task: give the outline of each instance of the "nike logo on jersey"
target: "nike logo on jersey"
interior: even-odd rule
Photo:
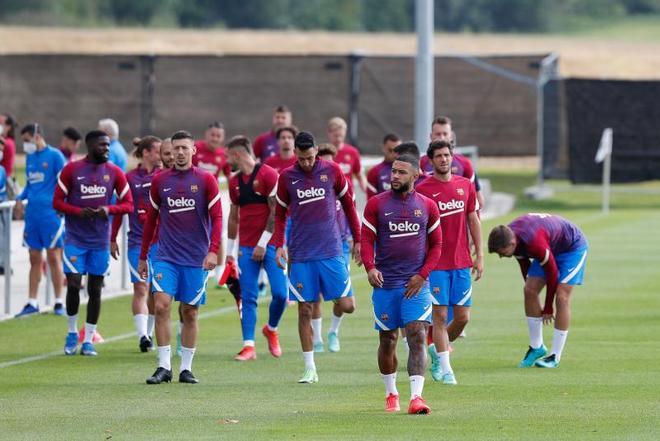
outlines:
[[[171,188],[165,188],[164,187],[163,192],[167,192],[171,190]]]
[[[431,196],[436,197],[442,192],[437,192],[439,193],[435,193]]]
[[[82,180],[86,178],[84,176],[80,176],[76,178],[78,179],[76,180]]]
[[[394,213],[395,212],[387,212],[389,213],[384,213],[384,216],[388,216]]]
[[[301,181],[299,180],[293,180],[292,183],[292,185],[295,185],[299,182]]]

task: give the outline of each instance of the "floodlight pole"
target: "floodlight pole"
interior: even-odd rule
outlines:
[[[417,53],[415,65],[415,114],[414,137],[421,151],[426,151],[430,123],[433,118],[434,104],[434,66],[433,45],[434,25],[433,0],[415,0],[415,22],[417,37]]]

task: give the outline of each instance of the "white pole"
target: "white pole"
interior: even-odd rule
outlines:
[[[425,152],[434,109],[434,67],[433,44],[434,25],[433,18],[433,0],[415,0],[415,20],[417,36],[417,52],[415,68],[415,115],[414,138],[421,151]]]
[[[610,208],[611,167],[611,150],[605,157],[603,163],[603,179],[602,210],[603,214],[608,215]]]

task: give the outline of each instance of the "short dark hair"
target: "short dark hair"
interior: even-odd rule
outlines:
[[[445,116],[439,116],[433,119],[431,126],[438,124],[439,125],[452,125],[452,121],[449,117]]]
[[[88,132],[85,137],[85,144],[89,146],[91,142],[101,137],[109,137],[107,133],[103,131],[99,130],[93,130],[89,132]]]
[[[383,144],[384,144],[388,142],[398,142],[400,141],[400,137],[397,135],[393,133],[389,133],[385,135],[383,139]]]
[[[276,106],[273,113],[291,113],[290,109],[285,105],[280,105]]]
[[[189,139],[194,141],[194,138],[190,132],[184,130],[180,130],[176,132],[171,136],[171,141],[179,140],[184,139]]]
[[[323,143],[325,144],[320,144],[318,147],[318,151],[317,156],[321,156],[330,155],[334,158],[337,154],[337,150],[335,146],[331,144],[327,143]]]
[[[207,129],[214,128],[224,129],[224,124],[218,121],[212,121],[207,127]]]
[[[400,144],[394,148],[394,152],[399,155],[410,154],[416,156],[419,161],[420,156],[420,152],[418,147],[416,143],[412,141],[407,141]]]
[[[15,136],[15,132],[17,124],[16,120],[11,114],[7,113],[0,114],[5,117],[5,123],[10,127],[7,133],[3,134],[10,138],[14,138]]]
[[[488,249],[489,253],[494,253],[503,248],[509,245],[514,237],[514,233],[508,226],[504,225],[500,225],[493,228],[490,233],[488,239]]]
[[[31,123],[26,125],[21,129],[20,134],[22,135],[28,132],[31,136],[35,136],[37,134],[41,135],[43,137],[45,136],[44,131],[42,127],[39,123]]]
[[[283,127],[277,130],[276,133],[276,139],[280,139],[279,138],[282,132],[289,132],[293,135],[294,139],[297,135],[298,131],[297,127],[293,126],[286,126],[288,127]]]
[[[79,141],[83,138],[82,137],[78,130],[73,127],[68,127],[64,129],[63,134],[66,137],[74,141]]]
[[[302,131],[297,134],[294,142],[295,148],[298,148],[300,150],[307,150],[314,147],[316,144],[315,140],[312,134],[308,132]]]
[[[250,140],[245,136],[240,135],[232,137],[227,145],[227,149],[240,148],[245,149],[248,153],[252,154],[252,148]]]
[[[145,150],[150,151],[156,143],[162,142],[163,141],[159,138],[153,135],[149,135],[142,138],[134,138],[132,143],[136,148],[134,152],[135,157],[142,158]]]
[[[439,150],[443,148],[448,148],[451,155],[453,155],[453,147],[452,143],[445,140],[435,140],[429,143],[426,154],[428,158],[432,160],[434,156],[436,150]]]
[[[409,153],[403,153],[398,156],[395,161],[399,161],[404,162],[410,164],[413,168],[415,170],[419,170],[419,157]]]

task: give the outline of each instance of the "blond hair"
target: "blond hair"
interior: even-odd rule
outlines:
[[[332,117],[328,122],[327,127],[328,131],[332,131],[338,129],[344,129],[344,131],[347,127],[347,124],[343,118],[339,117]]]

